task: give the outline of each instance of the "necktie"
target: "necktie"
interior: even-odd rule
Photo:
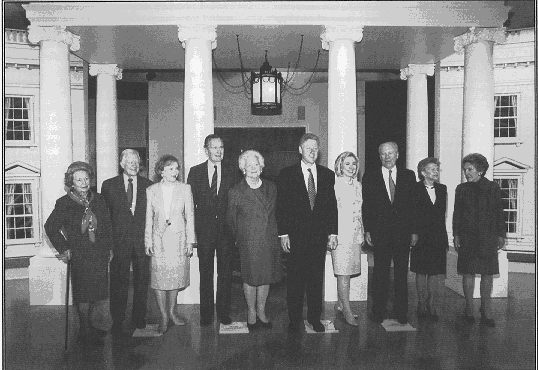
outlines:
[[[316,195],[316,191],[315,186],[313,175],[311,171],[311,169],[308,169],[309,174],[308,183],[308,190],[307,188],[311,209],[312,210],[313,210],[315,202]]]
[[[215,164],[210,188],[212,197],[213,196],[217,196],[217,175],[218,177],[217,171],[217,167]]]
[[[127,198],[129,208],[132,208],[133,196],[133,179],[131,178],[128,179]]]
[[[392,170],[389,170],[389,181],[390,199],[392,204],[394,202],[395,188],[395,184],[392,177]]]

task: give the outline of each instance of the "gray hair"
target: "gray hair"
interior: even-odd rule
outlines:
[[[239,169],[243,172],[245,172],[247,159],[251,157],[255,157],[260,165],[260,169],[263,170],[264,166],[264,159],[262,155],[258,151],[254,150],[247,150],[242,153],[241,154],[238,159]]]
[[[125,159],[128,155],[132,155],[136,156],[139,160],[140,163],[140,157],[139,152],[133,149],[126,149],[122,151],[120,155],[120,165],[122,165],[122,167],[125,163]]]
[[[381,148],[385,145],[389,145],[393,146],[396,152],[399,152],[398,146],[396,142],[392,142],[393,141],[389,142],[385,142],[380,144],[378,148],[378,152],[380,153],[381,152]]]
[[[440,163],[438,159],[434,157],[428,157],[423,159],[418,163],[417,168],[417,173],[420,180],[423,181],[425,180],[424,175],[423,177],[422,172],[426,170],[427,165],[431,164],[435,164],[440,167]]]

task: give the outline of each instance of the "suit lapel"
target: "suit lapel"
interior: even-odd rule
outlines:
[[[383,176],[383,173],[381,168],[378,169],[378,174],[377,178],[378,178],[379,183],[378,187],[382,189],[381,192],[385,195],[385,199],[388,204],[391,204],[390,199],[390,195],[387,190]],[[397,186],[396,184],[395,191],[395,198],[396,200]]]
[[[308,195],[308,191],[305,184],[304,177],[302,170],[301,164],[299,161],[299,163],[296,167],[295,173],[295,177],[294,181],[298,184],[296,185],[298,189],[303,189],[299,192],[301,195],[302,199],[302,203],[304,203],[308,208],[310,211],[310,201]],[[319,177],[318,175],[318,179],[319,181]],[[319,188],[319,184],[318,182],[318,186]]]
[[[145,213],[144,201],[146,196],[146,192],[141,185],[140,176],[137,176],[137,192],[136,196],[137,196],[136,200],[135,215],[139,214],[141,212]],[[127,198],[126,201],[127,203]]]
[[[117,179],[118,179],[115,185],[116,187],[116,192],[119,196],[121,200],[121,201],[127,209],[130,209],[130,206],[128,205],[127,198],[127,194],[125,188],[123,174],[117,177]]]

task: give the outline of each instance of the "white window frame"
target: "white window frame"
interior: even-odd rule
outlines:
[[[504,96],[516,96],[517,101],[516,110],[516,117],[515,115],[516,123],[516,136],[512,137],[494,137],[494,143],[496,144],[505,145],[514,144],[519,147],[523,142],[523,141],[520,135],[521,124],[520,117],[521,117],[520,110],[521,105],[522,107],[521,100],[521,94],[518,92],[499,92],[494,94],[494,98]],[[495,110],[496,106],[494,101],[494,110],[493,114],[494,118],[493,120],[494,130],[495,132]]]
[[[516,233],[506,233],[507,239],[517,239],[518,242],[522,240],[522,228],[523,224],[522,219],[524,203],[523,199],[523,177],[524,173],[511,173],[502,172],[494,174],[494,180],[506,179],[515,180],[517,181],[517,210],[516,215],[517,219],[516,226]]]
[[[40,178],[37,176],[25,177],[11,176],[4,179],[4,184],[30,184],[31,186],[33,218],[33,238],[23,239],[7,239],[7,224],[6,219],[7,215],[4,209],[4,231],[5,257],[26,256],[35,255],[36,246],[40,245],[42,241],[41,234],[40,206],[39,195]],[[3,190],[5,196],[5,185]],[[5,198],[4,200],[4,208],[5,206]]]
[[[29,106],[28,119],[30,131],[30,140],[8,140],[6,133],[6,118],[4,115],[4,123],[3,121],[4,129],[3,128],[4,135],[4,145],[7,147],[23,147],[36,146],[36,132],[35,127],[34,104],[35,96],[31,95],[23,94],[5,94],[3,98],[29,98]]]

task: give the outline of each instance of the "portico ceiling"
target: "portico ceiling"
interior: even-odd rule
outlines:
[[[80,36],[80,49],[73,53],[91,63],[116,64],[125,70],[163,70],[184,69],[184,49],[178,39],[178,25],[207,24],[216,26],[217,44],[214,54],[218,68],[226,70],[238,70],[240,66],[237,44],[238,37],[245,69],[250,70],[258,69],[264,59],[264,51],[268,50],[269,63],[283,72],[290,63],[293,70],[297,59],[301,38],[304,34],[303,49],[298,69],[310,71],[314,67],[319,49],[321,51],[318,68],[326,71],[328,67],[328,52],[323,50],[320,36],[326,26],[363,27],[363,40],[355,45],[357,70],[397,70],[411,64],[429,64],[444,58],[454,52],[454,37],[462,34],[470,27],[500,27],[507,17],[509,9],[499,1],[450,2],[443,1],[409,2],[234,2],[212,3],[208,2],[126,3],[33,3],[23,6],[32,25],[63,25],[74,34]]]

